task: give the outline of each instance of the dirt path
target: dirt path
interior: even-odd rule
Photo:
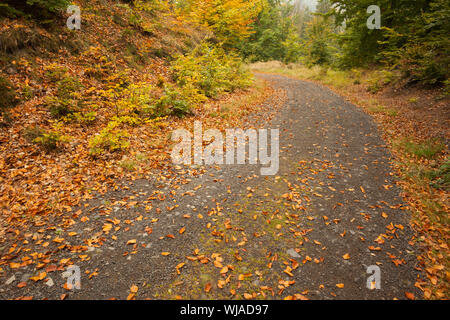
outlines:
[[[329,90],[310,83],[279,76],[259,75],[287,92],[287,102],[272,123],[261,123],[260,128],[280,128],[280,170],[275,176],[261,177],[258,165],[232,165],[202,168],[168,168],[154,175],[154,179],[128,182],[119,190],[91,199],[78,216],[88,217],[89,221],[75,223],[66,232],[77,232],[76,236],[69,238],[72,249],[56,253],[52,261],[69,258],[81,269],[81,289],[70,291],[63,288],[65,281],[60,270],[47,269],[46,275],[51,281],[27,281],[28,276],[40,273],[32,267],[11,270],[7,267],[6,274],[0,278],[0,298],[28,297],[58,299],[62,293],[71,299],[126,299],[133,284],[137,286],[136,299],[152,298],[229,299],[233,298],[282,299],[288,297],[315,299],[404,299],[407,291],[419,297],[414,285],[417,274],[415,270],[415,248],[408,243],[412,235],[408,222],[409,213],[404,207],[389,166],[389,154],[370,117]],[[366,289],[367,266],[378,265],[381,271],[381,290]],[[74,245],[86,246],[85,238],[91,240],[86,251],[74,252]],[[21,281],[26,283],[26,287],[16,287]]]

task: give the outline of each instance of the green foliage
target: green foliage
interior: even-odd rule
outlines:
[[[164,93],[154,105],[155,115],[159,117],[172,114],[179,117],[182,117],[190,113],[191,105],[188,99],[191,93],[186,90],[183,92],[173,86],[165,85],[164,88]],[[198,95],[196,91],[194,91],[194,95]]]
[[[30,100],[33,96],[34,94],[32,89],[31,86],[27,85],[24,85],[21,89],[21,95],[25,101],[26,101]]]
[[[300,43],[300,39],[298,35],[294,32],[291,30],[286,40],[282,42],[284,54],[283,61],[285,64],[296,62],[298,61],[301,55],[302,51],[302,47]]]
[[[304,31],[304,25],[309,19],[309,11],[296,7],[291,3],[282,3],[279,1],[267,1],[265,5],[255,21],[251,25],[253,32],[248,39],[241,41],[237,47],[243,56],[251,62],[260,61],[278,60],[286,63],[295,62],[299,59],[301,51],[300,37]]]
[[[57,123],[54,129],[49,131],[44,130],[37,126],[33,126],[29,127],[24,130],[24,137],[30,142],[40,145],[45,151],[49,152],[60,148],[63,144],[69,142],[69,137],[65,136],[60,133],[61,129],[61,124]]]
[[[101,154],[105,151],[113,152],[115,151],[128,149],[129,145],[129,140],[128,142],[129,133],[123,129],[119,129],[120,122],[116,121],[112,121],[108,123],[107,127],[103,129],[100,133],[91,138],[89,141],[90,155],[97,155]]]
[[[25,2],[29,6],[34,6],[42,9],[47,10],[50,12],[57,12],[57,11],[65,9],[72,2],[69,0],[25,0],[27,1],[22,1]]]
[[[418,82],[427,85],[432,85],[443,84],[449,77],[450,51],[450,41],[448,36],[450,29],[448,22],[450,18],[450,2],[443,0],[435,0],[418,7],[419,11],[413,16],[405,18],[405,23],[401,26],[389,28],[384,28],[384,41],[380,42],[383,49],[379,56],[387,60],[390,64],[395,65],[402,71],[404,77],[411,82]]]
[[[0,15],[3,15],[11,17],[24,16],[32,16],[36,18],[41,22],[46,22],[45,19],[53,18],[54,14],[66,9],[72,2],[69,0],[3,0],[4,4],[0,4],[0,8],[2,8]]]
[[[320,16],[316,16],[308,25],[304,43],[307,65],[328,65],[332,63],[333,55],[335,52],[333,38],[333,31],[331,22],[329,18]]]
[[[23,12],[20,11],[9,5],[5,3],[0,3],[0,16],[11,18],[17,18],[23,15]]]
[[[47,97],[45,103],[50,112],[52,116],[56,118],[60,118],[68,115],[74,112],[82,106],[82,101],[80,97],[79,91],[82,87],[81,83],[76,79],[69,76],[66,76],[57,82],[57,89],[56,94],[51,96]]]
[[[181,117],[189,113],[192,105],[200,100],[197,91],[189,87],[179,88],[165,83],[161,84],[163,90],[161,94],[158,89],[147,83],[133,84],[120,92],[121,98],[115,102],[116,113],[115,120],[120,122],[135,126],[140,124],[148,119],[152,119],[171,115],[175,115]]]
[[[355,66],[365,66],[376,63],[399,69],[404,77],[411,83],[417,82],[426,85],[442,85],[449,78],[450,50],[450,41],[448,36],[450,29],[448,22],[450,18],[450,2],[446,0],[402,0],[398,1],[380,0],[376,1],[368,0],[330,0],[334,7],[330,13],[335,19],[337,25],[341,25],[345,20],[345,29],[338,37],[341,51],[338,57],[337,65],[346,69]],[[369,5],[377,5],[381,8],[382,18],[380,30],[369,30],[366,25],[369,15],[366,11]]]
[[[386,70],[381,70],[374,73],[373,73],[372,77],[367,80],[367,85],[368,83],[367,90],[371,93],[376,93],[380,91],[383,87],[389,84],[393,81],[395,77],[393,72]]]
[[[60,80],[67,74],[68,70],[67,68],[54,63],[55,64],[51,64],[44,67],[44,73],[47,79],[48,77],[52,82],[56,82]]]
[[[448,160],[443,164],[438,168],[439,169],[428,171],[426,174],[431,181],[432,179],[431,186],[438,189],[443,189],[448,191],[450,188],[450,160]]]
[[[63,136],[56,132],[44,132],[43,134],[32,141],[40,145],[47,151],[49,151],[56,150],[60,144],[67,141]]]
[[[425,158],[430,159],[442,151],[445,147],[443,143],[436,139],[432,139],[420,143],[416,143],[411,141],[406,140],[401,142],[400,145],[405,151],[407,153],[415,156],[419,158]]]
[[[76,96],[77,96],[77,92],[82,88],[82,86],[78,79],[68,76],[64,77],[64,78],[57,82],[57,96],[61,98],[68,99],[72,98]]]
[[[172,70],[174,75],[174,79],[179,87],[191,90],[190,100],[202,100],[201,94],[207,97],[215,97],[220,94],[226,92],[231,92],[238,88],[247,87],[250,83],[251,78],[249,72],[245,70],[240,59],[236,55],[231,53],[227,54],[220,46],[213,46],[206,43],[203,43],[186,56],[181,56],[172,63]]]
[[[93,111],[85,113],[81,112],[75,112],[71,114],[70,114],[63,120],[71,121],[73,120],[81,124],[85,125],[89,125],[93,123],[96,119],[97,115],[97,112]]]

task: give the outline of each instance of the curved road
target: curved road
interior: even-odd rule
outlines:
[[[155,175],[155,179],[124,182],[127,187],[90,200],[89,212],[84,207],[82,215],[90,216],[89,224],[78,222],[68,230],[78,232],[77,237],[69,237],[72,245],[86,245],[82,241],[87,238],[96,239],[85,253],[64,251],[55,260],[70,257],[81,268],[81,290],[69,291],[61,288],[65,281],[57,271],[47,272],[54,285],[30,281],[25,288],[17,288],[17,283],[25,273],[34,274],[34,269],[15,271],[15,280],[7,285],[3,283],[12,276],[10,270],[1,278],[0,297],[32,296],[36,298],[59,298],[64,292],[68,298],[100,299],[115,298],[126,299],[133,284],[139,287],[136,298],[161,298],[224,299],[239,298],[282,299],[287,297],[315,299],[405,299],[405,291],[419,296],[414,285],[417,276],[415,250],[409,243],[412,233],[409,227],[409,213],[405,208],[390,170],[390,156],[370,116],[324,87],[280,76],[258,75],[286,92],[286,102],[270,123],[258,123],[259,128],[280,128],[280,170],[275,176],[259,176],[259,165],[228,165],[191,170],[169,168]],[[380,271],[380,289],[368,290],[367,286],[368,266],[378,266]],[[112,223],[112,229],[105,234],[104,223]],[[79,255],[87,255],[89,260],[80,261]]]

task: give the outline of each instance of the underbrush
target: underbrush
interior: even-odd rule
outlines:
[[[308,67],[302,64],[292,64],[286,65],[276,61],[272,61],[270,62],[260,62],[250,65],[250,69],[257,72],[262,72],[282,74],[301,79],[319,81],[322,83],[329,85],[333,85],[340,88],[351,84],[356,80],[354,72],[343,71],[315,65],[317,66]]]
[[[207,97],[215,97],[225,92],[232,92],[238,88],[248,87],[251,83],[250,73],[245,69],[239,57],[231,53],[227,53],[219,46],[214,46],[204,42],[189,54],[180,57],[172,63],[172,70],[174,73],[174,81],[181,87],[192,86]]]

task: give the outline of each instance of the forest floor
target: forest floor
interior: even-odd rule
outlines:
[[[257,76],[269,81],[278,92],[283,92],[284,99],[267,100],[259,108],[260,115],[251,114],[245,120],[250,127],[280,129],[280,166],[276,176],[260,176],[260,165],[178,166],[169,163],[139,179],[122,179],[113,192],[97,193],[72,210],[78,218],[65,229],[47,229],[47,249],[42,247],[42,241],[26,241],[27,249],[20,252],[12,251],[13,257],[0,277],[0,298],[67,299],[337,299],[405,299],[422,298],[417,283],[419,272],[417,256],[420,250],[410,225],[411,214],[401,196],[401,190],[391,166],[391,154],[372,118],[360,109],[323,86],[282,76],[261,74]],[[68,288],[64,271],[72,262],[81,269],[81,289]],[[379,266],[381,273],[381,289],[367,289],[368,266]],[[28,254],[40,255],[43,249],[46,258],[42,266],[24,263]],[[39,225],[27,231],[30,236],[42,234]],[[63,248],[52,252],[54,246]],[[2,243],[2,251],[9,247]]]

